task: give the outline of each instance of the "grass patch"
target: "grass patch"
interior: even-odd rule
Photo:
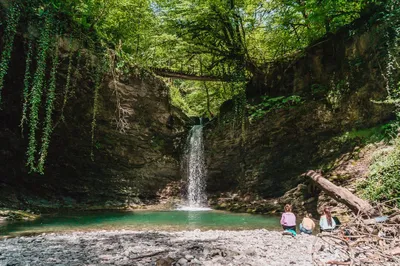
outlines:
[[[386,152],[381,152],[375,156],[373,161],[369,168],[370,172],[368,178],[357,185],[357,188],[362,196],[367,199],[373,201],[392,201],[392,203],[400,207],[400,140],[397,140],[394,149]]]
[[[360,140],[364,144],[373,143],[377,142],[384,141],[388,143],[396,137],[397,131],[399,127],[398,121],[392,121],[372,128],[360,129],[354,129],[350,131],[346,132],[337,138],[337,140],[343,143],[349,141],[356,140]]]

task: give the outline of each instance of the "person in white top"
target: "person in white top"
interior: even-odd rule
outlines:
[[[324,207],[324,214],[321,216],[320,221],[319,223],[321,232],[324,231],[332,231],[336,226],[335,220],[332,218],[330,210],[327,206],[325,209]]]

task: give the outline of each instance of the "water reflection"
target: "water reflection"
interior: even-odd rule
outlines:
[[[188,224],[190,228],[196,227],[197,225],[201,224],[201,216],[199,212],[196,212],[190,211],[185,213],[187,213],[187,218]]]

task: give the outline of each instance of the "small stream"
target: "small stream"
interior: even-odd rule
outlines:
[[[280,229],[279,221],[279,217],[275,216],[243,214],[239,214],[213,210],[211,211],[143,211],[121,212],[94,212],[72,213],[44,216],[34,221],[13,222],[0,224],[0,236],[11,236],[30,235],[43,233],[58,232],[84,231],[105,230],[120,230],[122,229],[144,231],[150,230],[165,231],[176,231],[200,229],[201,230],[214,230],[218,229],[223,230],[266,229],[273,230]]]

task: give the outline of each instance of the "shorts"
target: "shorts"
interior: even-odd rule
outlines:
[[[299,227],[300,227],[300,232],[307,233],[305,234],[310,234],[311,235],[312,234],[312,230],[309,230],[303,227],[301,223]]]
[[[296,232],[296,226],[288,226],[282,225],[283,229],[286,230],[292,230]]]

